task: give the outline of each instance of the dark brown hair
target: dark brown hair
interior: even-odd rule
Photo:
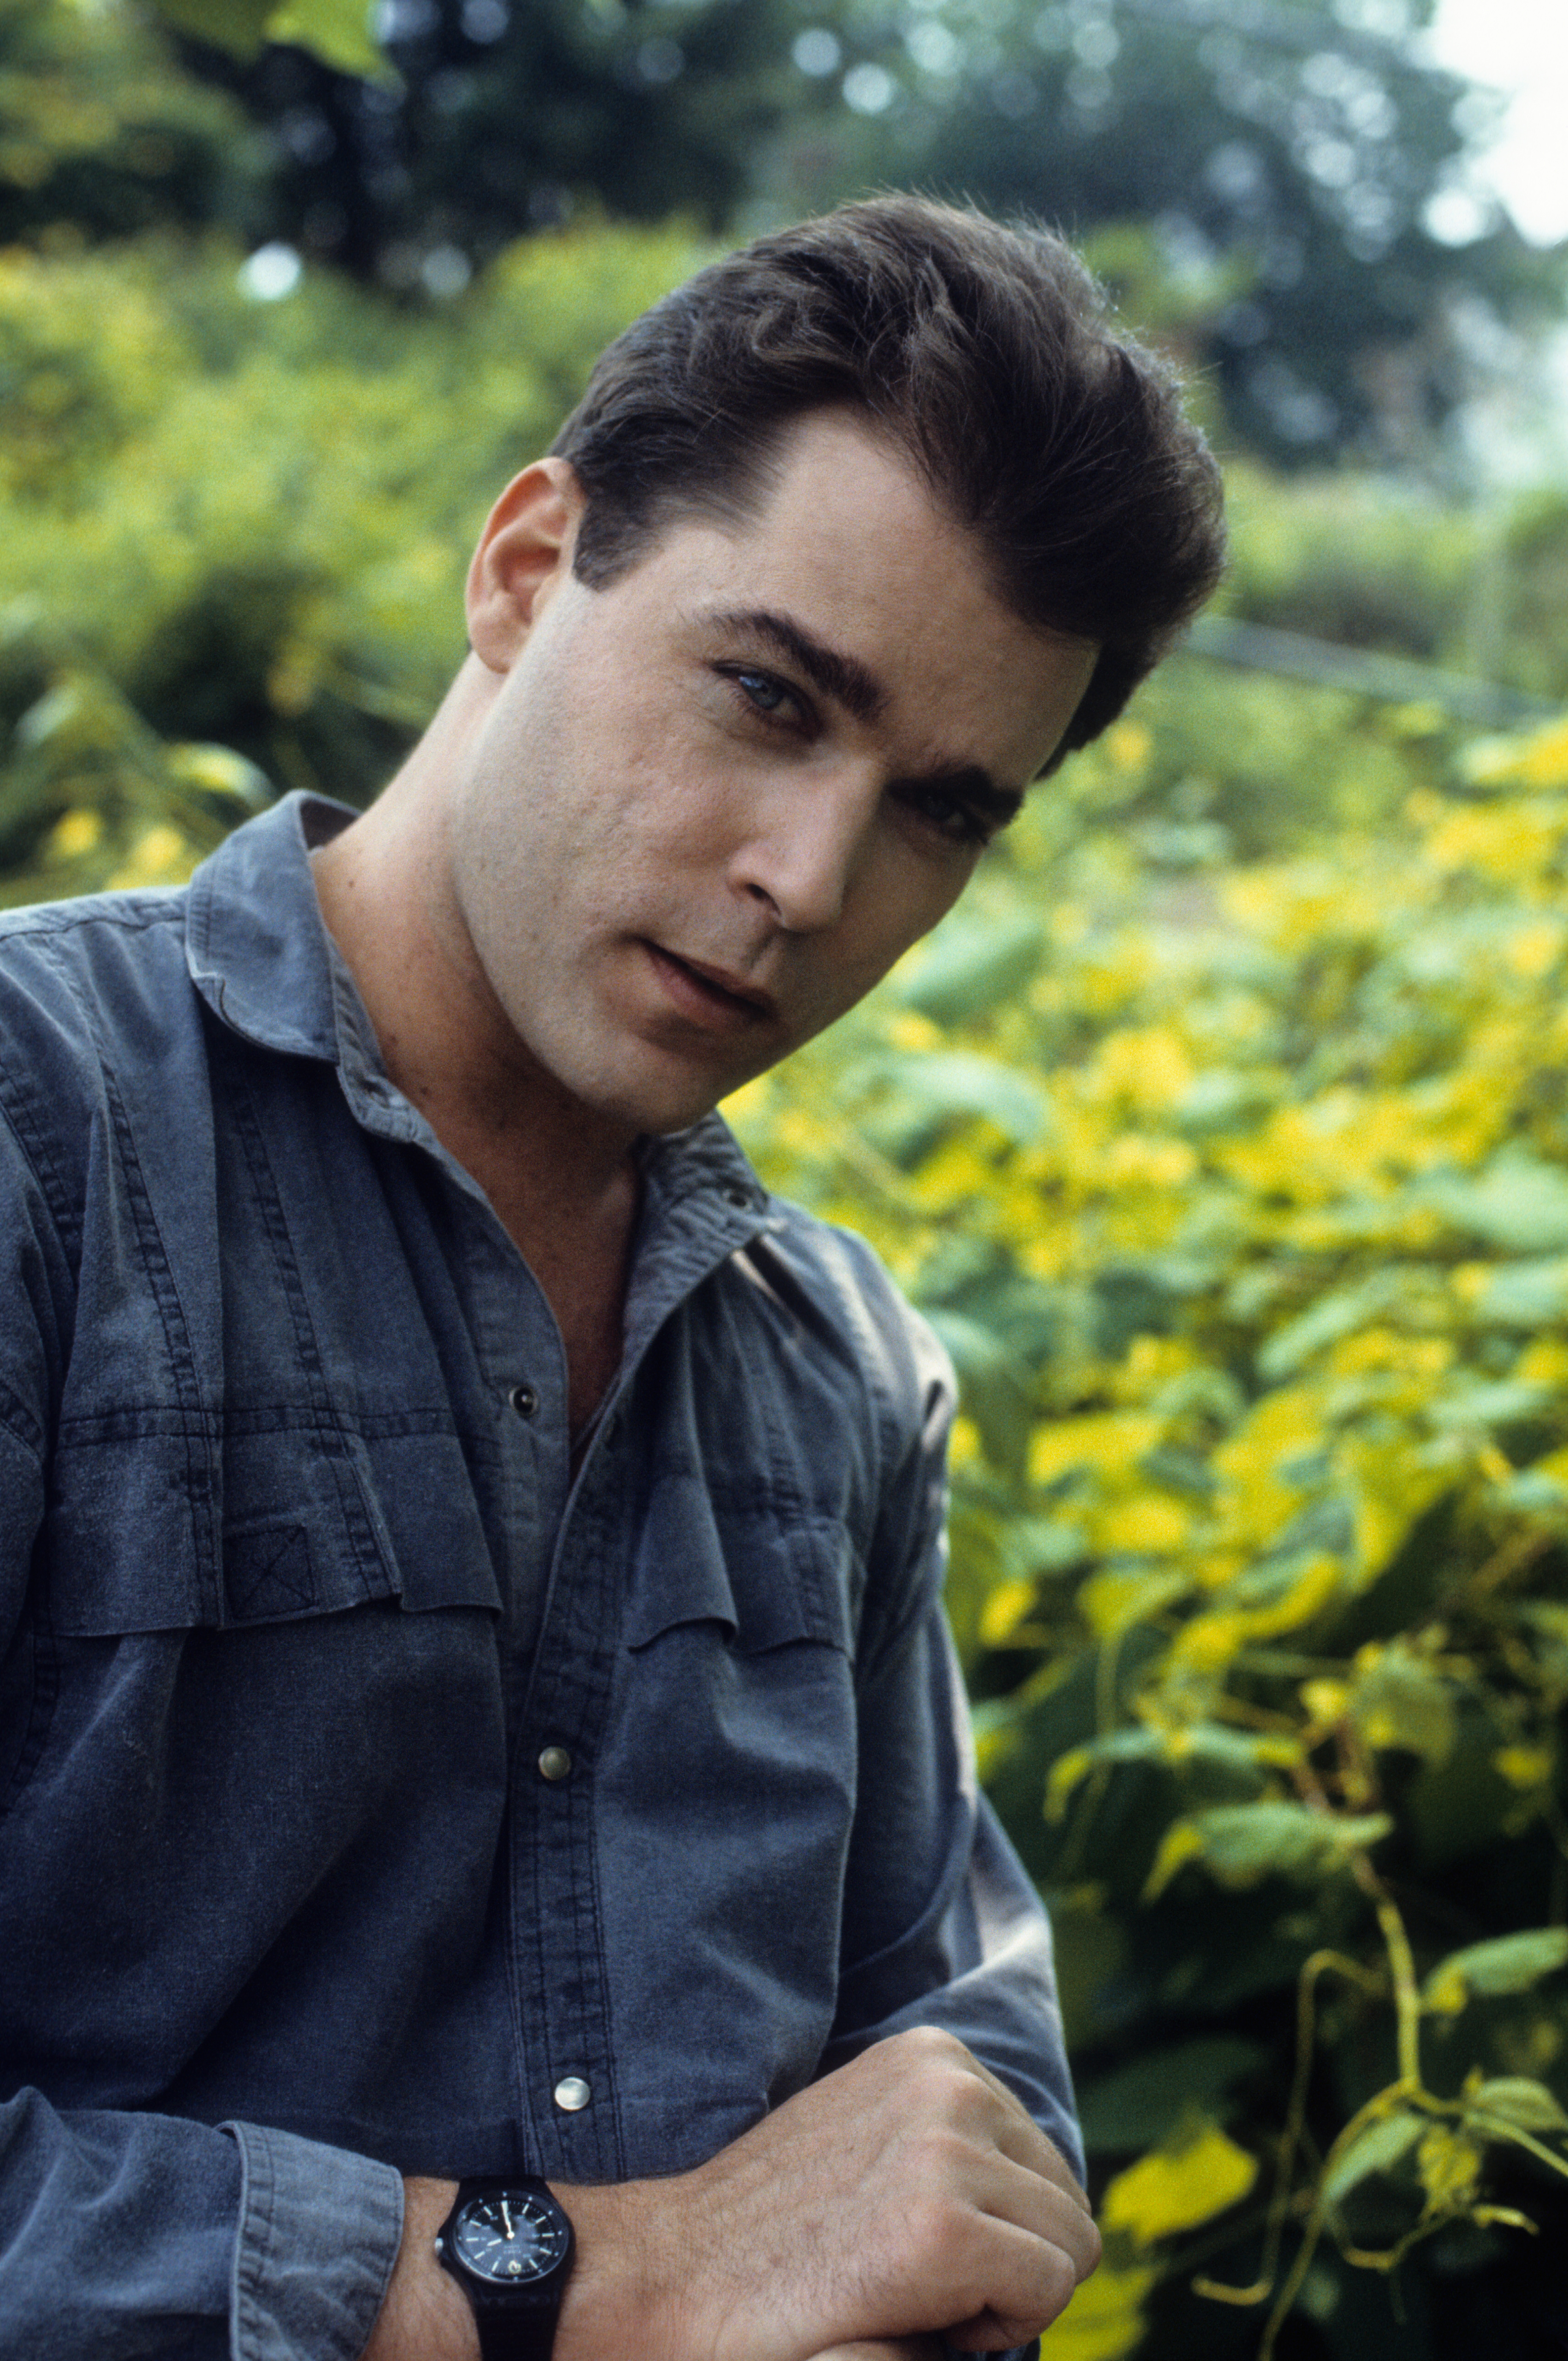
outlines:
[[[1201,434],[1182,413],[1177,379],[1163,360],[1113,331],[1102,291],[1061,240],[1036,227],[1005,227],[977,213],[899,194],[856,203],[756,242],[704,269],[645,313],[607,348],[552,449],[573,464],[587,496],[574,568],[585,584],[601,588],[630,569],[674,518],[695,512],[749,517],[765,496],[784,429],[800,413],[838,403],[855,405],[907,452],[938,498],[981,543],[1003,599],[1025,621],[1101,643],[1102,653],[1061,751],[1085,744],[1106,727],[1216,585],[1224,560],[1219,474]]]

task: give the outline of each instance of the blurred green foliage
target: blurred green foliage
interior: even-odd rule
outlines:
[[[1046,2344],[1047,2361],[1223,2361],[1271,2337],[1287,2361],[1545,2350],[1556,2290],[1522,2219],[1562,2228],[1556,2173],[1568,2091],[1568,1827],[1560,1731],[1568,1676],[1568,733],[1476,743],[1431,711],[1233,672],[1175,658],[1113,731],[1036,795],[947,924],[846,1022],[731,1108],[771,1181],[867,1233],[941,1331],[961,1372],[950,1590],[992,1791],[1058,1915],[1064,1993],[1110,2259]],[[365,801],[433,708],[458,655],[461,577],[488,500],[549,435],[604,339],[696,258],[686,234],[587,228],[521,246],[433,318],[310,271],[285,301],[255,302],[222,242],[0,255],[0,891],[11,901],[181,874],[249,807],[291,784]],[[1562,504],[1482,520],[1343,477],[1283,487],[1258,471],[1238,479],[1237,609],[1460,661],[1474,642],[1476,553],[1503,553],[1510,660],[1563,695]]]
[[[1501,102],[1442,69],[1422,37],[1432,0],[0,0],[0,236],[115,237],[167,224],[225,227],[255,247],[281,241],[416,302],[443,302],[519,236],[597,207],[642,222],[684,213],[713,232],[764,225],[882,185],[921,186],[1065,225],[1078,237],[1138,223],[1187,301],[1189,333],[1235,437],[1276,464],[1320,465],[1332,453],[1431,468],[1464,465],[1444,424],[1497,362],[1480,355],[1563,313],[1563,258],[1538,255],[1471,185],[1470,159],[1486,142]]]
[[[495,492],[549,440],[602,343],[699,258],[686,234],[601,230],[519,247],[437,324],[313,273],[285,302],[260,304],[242,292],[232,247],[150,242],[114,254],[0,254],[0,726],[16,727],[62,679],[104,711],[115,698],[159,740],[221,743],[283,785],[367,801],[428,717],[463,652],[461,591],[469,550]],[[75,793],[62,741],[51,767],[39,741],[0,799],[0,860],[17,898],[40,889],[32,857]],[[116,828],[93,855],[110,874],[122,849]]]
[[[257,166],[256,143],[238,107],[217,92],[173,72],[166,48],[139,19],[115,5],[93,10],[73,0],[0,0],[0,244],[52,232],[56,246],[126,236],[160,225],[190,227],[219,221],[239,222],[247,159]]]

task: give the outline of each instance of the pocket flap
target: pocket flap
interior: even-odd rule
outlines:
[[[345,1611],[375,1600],[397,1599],[409,1610],[474,1605],[499,1612],[501,1603],[466,1464],[454,1434],[423,1432],[365,1439],[290,1422],[229,1433],[221,1448],[188,1433],[179,1413],[152,1412],[129,1422],[84,1421],[56,1450],[46,1531],[52,1622],[59,1632],[84,1638],[199,1626],[250,1625]]]
[[[623,1631],[627,1646],[636,1651],[679,1625],[706,1621],[721,1624],[737,1653],[751,1653],[796,1642],[816,1642],[850,1652],[847,1535],[841,1526],[802,1515],[763,1497],[741,1500],[717,1496],[696,1476],[679,1475],[657,1484],[637,1533]]]

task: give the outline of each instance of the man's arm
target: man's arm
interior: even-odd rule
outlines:
[[[194,2361],[355,2361],[376,2316],[399,2249],[403,2193],[398,2174],[367,2158],[246,2123],[217,2126],[141,2110],[60,2108],[31,2083],[47,2072],[71,2075],[82,2034],[45,1923],[36,1922],[27,1948],[8,1908],[9,1966],[41,1997],[44,2033],[26,2037],[8,2012],[0,2066],[0,2361],[109,2361],[148,2353],[149,2339]],[[14,1901],[6,1873],[27,1853],[20,1806],[38,1778],[38,1738],[55,1697],[62,1640],[51,1625],[38,1551],[46,1505],[51,1424],[76,1323],[75,1271],[55,1218],[67,1215],[54,1153],[41,1158],[49,1186],[37,1174],[22,1137],[44,1137],[38,1104],[53,1104],[55,1078],[0,1037],[0,1906]]]
[[[588,2361],[635,2351],[642,2361],[817,2361],[846,2345],[888,2346],[942,2335],[959,2351],[997,2352],[1030,2339],[1058,2316],[1099,2257],[1099,2238],[1074,2176],[1013,2094],[948,2035],[924,2029],[881,2043],[784,2103],[696,2171],[659,2180],[557,2190],[578,2231],[578,2262],[567,2290],[555,2345],[556,2361]],[[410,2183],[409,2235],[366,2361],[475,2361],[477,2348],[465,2298],[433,2260],[433,2237],[451,2197],[450,2182]]]
[[[0,2105],[0,2356],[10,2361],[105,2361],[148,2354],[149,2331],[192,2361],[355,2361],[378,2311],[400,2243],[401,2183],[386,2167],[293,2136],[238,2124],[219,2129],[168,2115],[110,2110],[60,2112],[27,2089]]]

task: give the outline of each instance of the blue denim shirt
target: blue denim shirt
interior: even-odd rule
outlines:
[[[865,2044],[915,2022],[948,2026],[1009,2082],[1070,2158],[1079,2157],[1043,1915],[975,1787],[961,1693],[938,1605],[948,1367],[863,1245],[767,1196],[718,1119],[647,1146],[623,1365],[574,1473],[560,1335],[529,1270],[477,1187],[387,1078],[362,1003],[321,925],[306,851],[352,815],[294,797],[235,834],[182,890],[135,893],[15,913],[0,921],[0,2351],[33,2361],[179,2354],[198,2361],[351,2361],[367,2340],[396,2254],[402,2173],[618,2179],[691,2168]]]

